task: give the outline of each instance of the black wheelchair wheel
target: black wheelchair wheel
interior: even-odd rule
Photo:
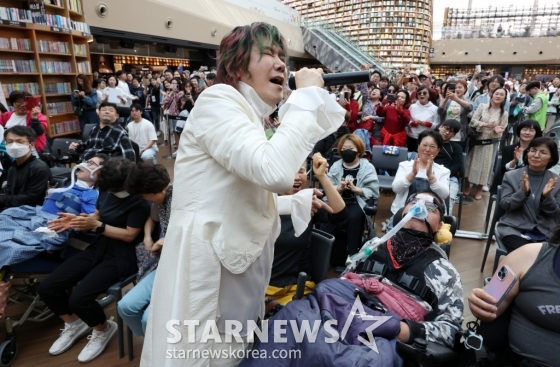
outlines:
[[[16,341],[11,339],[9,339],[0,344],[0,367],[7,367],[11,365],[14,361],[17,355],[18,349]]]

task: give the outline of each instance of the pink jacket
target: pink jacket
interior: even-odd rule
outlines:
[[[48,122],[46,116],[40,113],[39,112],[37,118],[44,130],[44,132],[36,137],[36,142],[35,146],[38,153],[42,152],[46,146],[47,142],[46,138],[46,134],[48,130]],[[1,124],[4,128],[14,112],[15,111],[4,112],[0,117],[0,126]],[[32,116],[31,111],[29,111],[26,120],[26,126],[31,127]]]

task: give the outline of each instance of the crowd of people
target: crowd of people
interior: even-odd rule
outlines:
[[[550,170],[559,162],[557,143],[542,134],[557,121],[560,90],[559,76],[549,84],[508,80],[499,75],[478,72],[435,79],[428,73],[416,75],[408,69],[389,77],[375,71],[368,83],[323,87],[322,70],[303,68],[295,73],[297,91],[287,89],[286,44],[276,28],[263,22],[236,28],[222,40],[218,66],[208,71],[166,70],[162,74],[142,72],[136,75],[120,71],[106,80],[78,75],[72,99],[82,126],[95,125],[84,141],[69,146],[80,158],[68,187],[47,190],[53,174],[41,157],[47,147],[46,120],[38,108],[26,109],[26,92],[14,91],[9,98],[13,110],[0,116],[5,148],[12,164],[0,193],[1,252],[0,267],[13,265],[37,256],[57,254],[76,231],[95,235],[87,249],[61,263],[37,288],[42,301],[65,323],[61,333],[48,350],[51,355],[63,354],[90,331],[89,341],[77,359],[84,363],[100,356],[118,328],[95,299],[117,281],[137,273],[137,284],[117,305],[118,313],[136,335],[145,335],[142,366],[179,365],[180,361],[166,359],[169,319],[215,321],[217,335],[227,335],[227,320],[252,321],[267,318],[273,324],[279,320],[320,317],[312,300],[328,308],[334,298],[340,310],[354,302],[357,288],[369,312],[387,314],[395,321],[376,337],[412,344],[417,337],[452,348],[464,321],[464,296],[459,273],[433,240],[446,215],[451,215],[460,189],[466,197],[475,188],[474,199],[480,200],[487,185],[492,192],[502,185],[500,205],[505,212],[496,227],[509,254],[502,260],[520,279],[501,305],[481,288],[474,289],[467,298],[471,312],[487,324],[511,307],[509,363],[548,366],[556,364],[555,347],[560,341],[559,313],[546,308],[558,300],[560,272],[559,229],[560,188],[557,174]],[[394,175],[392,190],[395,194],[386,228],[390,230],[414,205],[426,205],[427,218],[410,220],[374,252],[357,262],[355,255],[363,248],[368,204],[380,198],[379,175]],[[313,228],[320,228],[345,241],[346,269],[341,277],[315,284],[308,276],[304,289],[309,301],[292,303],[300,272],[309,272]],[[351,343],[305,345],[304,365],[313,365],[314,355],[326,354],[325,365],[339,365],[329,357],[357,353],[364,359],[346,365],[367,365],[378,360]],[[234,344],[201,343],[201,331],[174,344],[175,348],[247,351],[252,329],[243,327]],[[373,145],[397,146],[409,152],[395,172],[380,172],[369,160]],[[156,162],[160,135],[178,146],[173,184],[165,167]],[[194,362],[214,366],[258,366],[258,359],[232,358],[208,362],[197,356]],[[550,349],[536,353],[531,340],[545,340]],[[317,189],[306,184],[309,172],[318,180]],[[395,344],[378,344],[392,355]],[[266,351],[267,343],[256,342],[252,348]],[[493,167],[499,153],[503,158],[499,167]]]

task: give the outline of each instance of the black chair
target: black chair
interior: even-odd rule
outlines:
[[[310,266],[310,272],[309,276],[314,283],[317,284],[327,278],[330,265],[330,260],[332,247],[335,240],[334,236],[314,228],[312,234],[311,247],[309,252]],[[302,299],[307,278],[307,274],[305,272],[301,272],[298,277],[298,281],[295,299]]]
[[[140,156],[140,152],[138,144],[131,140],[130,141],[136,157],[136,163],[138,163],[142,162],[142,160]]]
[[[490,197],[487,209],[485,221],[485,229],[487,232],[491,212],[494,204],[496,202],[497,194],[494,194],[490,196]],[[502,161],[502,157],[500,154],[497,158],[496,165],[494,168],[494,177],[492,178],[495,178],[497,172],[501,169]]]
[[[371,157],[371,162],[377,170],[382,170],[396,173],[398,169],[400,163],[408,159],[408,149],[406,148],[400,147],[400,151],[399,155],[393,155],[383,154],[383,146],[372,146]],[[394,180],[394,176],[378,175],[379,185],[380,189],[388,190],[392,190],[392,184]]]
[[[495,259],[493,268],[493,272],[495,271],[499,263],[499,260],[502,255],[507,255],[507,250],[503,244],[499,234],[495,227],[499,219],[505,214],[505,210],[501,206],[500,204],[502,192],[502,187],[500,184],[497,189],[496,198],[496,203],[494,211],[494,215],[489,229],[487,242],[486,245],[481,266],[481,273],[484,270],[485,264],[491,243],[493,237],[495,236],[498,247],[496,251]]]
[[[123,280],[118,282],[113,285],[108,289],[107,294],[113,296],[117,303],[122,299],[122,290],[127,286],[133,283],[136,284],[137,273],[134,273]],[[124,355],[124,340],[123,325],[123,321],[117,311],[118,339],[119,358],[123,359]],[[133,338],[131,329],[127,326],[127,332],[128,350],[129,360],[133,360]]]
[[[97,124],[87,124],[84,126],[84,130],[82,132],[82,140],[83,142],[87,141],[90,135],[92,130]]]
[[[51,152],[47,155],[49,155],[49,159],[53,160],[56,164],[56,166],[50,168],[53,177],[63,177],[71,180],[71,173],[72,169],[69,167],[72,163],[76,163],[79,161],[79,157],[78,153],[73,150],[69,150],[70,143],[77,143],[81,141],[78,139],[62,138],[54,139],[51,148]],[[59,166],[61,164],[64,166]]]

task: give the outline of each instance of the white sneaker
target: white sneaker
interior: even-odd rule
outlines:
[[[113,320],[112,316],[107,322],[109,326],[109,330],[105,331],[99,331],[93,330],[91,335],[87,337],[89,341],[81,352],[78,357],[78,361],[83,363],[88,362],[96,358],[101,355],[110,340],[114,335],[118,328],[117,324]]]
[[[483,192],[489,192],[489,187],[486,185],[484,185],[482,189]]]
[[[49,350],[50,355],[59,355],[63,353],[72,347],[74,343],[89,332],[90,328],[87,324],[82,321],[76,325],[72,325],[65,323],[64,329],[61,329],[61,333],[59,337],[53,344]]]

